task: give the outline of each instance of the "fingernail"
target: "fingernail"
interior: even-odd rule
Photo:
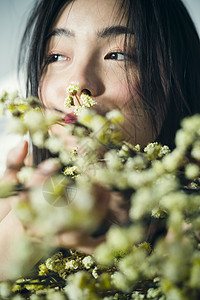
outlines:
[[[21,152],[25,146],[26,141],[25,140],[21,140],[16,146],[15,148],[17,152]]]

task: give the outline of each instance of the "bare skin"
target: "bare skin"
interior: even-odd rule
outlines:
[[[124,132],[129,141],[143,145],[152,139],[152,126],[143,109],[136,91],[130,95],[128,87],[124,65],[124,58],[123,43],[124,39],[123,26],[125,26],[125,20],[119,23],[116,17],[119,2],[112,0],[78,0],[64,9],[54,25],[54,33],[48,43],[48,55],[50,62],[42,77],[39,89],[39,96],[47,108],[63,111],[66,94],[66,89],[69,84],[78,84],[82,91],[88,91],[97,103],[96,110],[103,114],[109,110],[118,108],[125,116]],[[5,267],[13,262],[11,249],[14,241],[27,234],[26,229],[14,214],[14,206],[25,196],[22,194],[16,197],[0,201],[0,265]],[[109,214],[113,221],[121,224],[125,223],[128,217],[128,207],[123,207],[123,199],[116,193],[111,194],[103,189],[97,187],[94,209],[101,214],[102,222]],[[89,253],[93,253],[95,248],[104,240],[105,236],[94,238],[86,233],[67,231],[61,234],[57,234],[52,241],[52,246],[67,248],[71,247]],[[8,154],[7,169],[2,180],[6,182],[17,182],[17,173],[25,163],[28,147],[27,142],[21,144]],[[31,189],[45,181],[55,170],[56,166],[50,165],[47,161],[40,164],[27,184]],[[35,242],[34,238],[41,238],[41,229],[30,227],[29,229],[32,233],[33,243]],[[52,132],[58,134],[64,138],[66,133],[61,126],[52,127]],[[6,274],[1,267],[0,280],[5,279]],[[137,74],[137,68],[133,71]],[[69,112],[66,108],[65,113]],[[28,193],[26,197],[28,202]],[[55,33],[60,30],[59,34]]]
[[[21,193],[17,196],[5,199],[1,199],[0,204],[0,246],[0,263],[1,267],[0,272],[0,280],[6,280],[6,268],[12,265],[15,253],[13,253],[13,246],[22,236],[28,236],[33,244],[42,242],[43,238],[43,233],[41,228],[37,228],[34,226],[25,227],[17,217],[14,211],[17,204],[25,198],[28,202],[28,194]],[[51,242],[51,247],[74,248],[85,253],[92,254],[97,246],[103,241],[105,241],[105,235],[95,238],[88,233],[83,234],[82,230],[72,231],[65,231],[54,236]],[[109,193],[105,190],[97,186],[95,190],[95,199],[96,203],[94,207],[94,213],[98,213],[98,214],[102,220],[110,215],[113,220],[122,224],[127,218],[127,208],[121,208],[122,199],[119,199],[119,195]],[[3,183],[9,182],[18,183],[17,174],[25,162],[28,149],[28,143],[23,141],[15,148],[9,152],[7,160],[7,168],[4,176],[1,182]],[[57,166],[48,160],[41,163],[35,171],[31,179],[27,184],[28,188],[33,188],[38,185],[40,185],[52,174],[57,170]],[[33,259],[32,264],[34,265],[41,257],[36,255],[35,259]],[[118,221],[116,216],[120,216]]]

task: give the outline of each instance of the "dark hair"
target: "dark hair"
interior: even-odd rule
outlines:
[[[200,41],[193,22],[181,0],[127,0],[122,2],[122,8],[127,12],[127,27],[134,32],[134,48],[132,39],[127,35],[125,39],[125,51],[130,52],[130,47],[133,47],[133,55],[134,59],[132,63],[137,64],[138,74],[137,89],[154,127],[158,141],[173,148],[175,133],[179,127],[181,119],[189,115],[200,112]],[[21,54],[19,61],[19,67],[24,60],[24,56],[27,51],[28,57],[26,62],[27,76],[27,81],[26,85],[27,95],[37,96],[39,83],[42,73],[46,47],[46,38],[62,7],[75,0],[41,0],[37,2],[30,18],[22,41]],[[48,157],[45,151],[42,155],[42,150],[34,147],[34,159],[36,163]],[[130,78],[130,61],[125,62],[127,74],[127,79]]]
[[[152,121],[155,125],[157,130],[161,122],[162,127],[157,140],[173,148],[175,134],[180,125],[180,120],[186,116],[191,115],[200,111],[200,72],[199,68],[200,62],[200,41],[194,25],[183,3],[179,0],[135,0],[129,2],[129,27],[132,26],[135,33],[135,48],[137,60],[137,65],[139,73],[139,92],[150,114]]]

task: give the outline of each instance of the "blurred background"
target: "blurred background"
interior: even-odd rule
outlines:
[[[0,38],[1,42],[0,53],[0,92],[5,89],[9,91],[15,90],[18,88],[17,73],[17,63],[20,43],[26,21],[31,9],[34,4],[35,0],[0,0],[0,32],[1,30]],[[8,135],[5,130],[6,124],[6,118],[0,118],[0,176],[3,171],[5,167],[5,158],[7,154],[7,151],[19,141],[19,136]],[[191,15],[196,25],[198,31],[200,36],[200,0],[183,0]]]

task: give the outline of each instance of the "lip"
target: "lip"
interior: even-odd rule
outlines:
[[[66,124],[72,124],[76,122],[77,120],[77,116],[72,112],[68,114],[66,114],[63,118],[63,123]]]

